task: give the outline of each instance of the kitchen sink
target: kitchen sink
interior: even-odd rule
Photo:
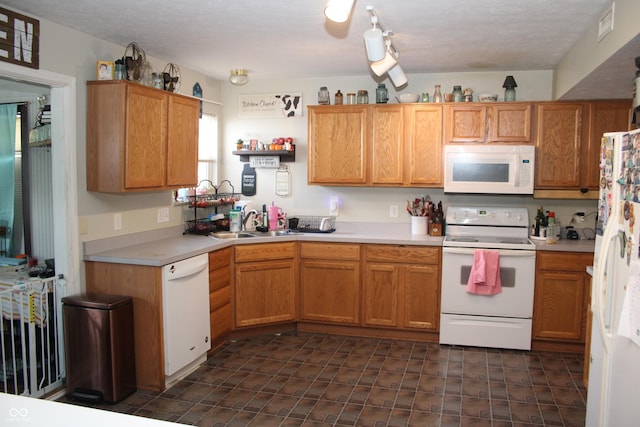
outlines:
[[[294,231],[286,229],[284,230],[273,230],[265,232],[256,232],[257,237],[258,236],[270,237],[279,236],[283,236],[300,234],[302,234],[295,231]]]
[[[254,234],[245,232],[231,232],[223,231],[221,232],[215,232],[210,234],[210,237],[211,236],[218,239],[230,239],[245,238],[249,238],[256,237]]]

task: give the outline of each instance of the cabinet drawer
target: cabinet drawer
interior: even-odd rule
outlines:
[[[209,253],[209,270],[211,271],[218,268],[229,266],[231,259],[231,253],[232,247],[227,248],[223,249],[212,252]]]
[[[352,244],[330,243],[300,243],[300,253],[302,258],[326,259],[331,260],[360,260],[360,245]]]
[[[554,252],[540,251],[537,254],[537,261],[538,269],[542,270],[565,271],[570,271],[585,272],[586,267],[593,264],[593,254],[589,253]]]
[[[209,291],[213,292],[231,284],[231,269],[226,267],[224,268],[220,268],[209,272]]]
[[[366,245],[366,260],[369,261],[395,262],[400,263],[423,264],[440,264],[441,248],[437,247],[425,247],[397,245]]]
[[[295,258],[296,252],[296,242],[285,242],[281,243],[273,243],[253,244],[237,246],[235,248],[235,258],[236,262],[248,262],[272,260]]]
[[[210,313],[210,319],[211,339],[212,341],[231,330],[232,322],[231,304],[227,304]]]
[[[209,296],[210,300],[210,311],[213,311],[222,306],[230,303],[231,299],[231,286],[226,286],[226,287],[219,289],[214,292],[210,292]]]

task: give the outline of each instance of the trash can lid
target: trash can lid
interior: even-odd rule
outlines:
[[[64,297],[62,299],[62,303],[66,305],[107,310],[132,302],[132,297],[119,295],[90,293],[84,293],[86,294],[81,294]]]

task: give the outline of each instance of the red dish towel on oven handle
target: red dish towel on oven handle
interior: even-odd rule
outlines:
[[[499,251],[495,250],[488,250],[476,249],[474,252],[474,260],[467,283],[466,292],[481,295],[493,295],[502,292],[501,286],[500,273]]]

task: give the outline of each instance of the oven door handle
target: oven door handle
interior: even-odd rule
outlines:
[[[500,256],[519,257],[535,257],[535,251],[529,250],[516,250],[494,249],[499,251]],[[460,254],[473,255],[477,248],[469,248],[447,247],[443,247],[443,254],[447,253],[452,254]]]

